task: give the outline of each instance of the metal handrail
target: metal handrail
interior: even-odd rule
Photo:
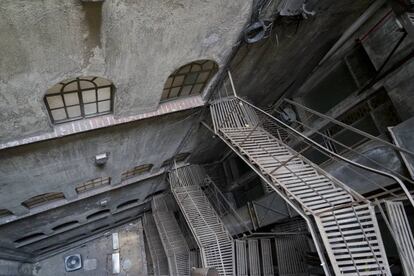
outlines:
[[[207,175],[206,178],[207,179],[209,180],[209,184],[207,185],[212,185],[212,186],[226,204],[236,218],[245,228],[249,234],[253,234],[252,233],[250,229],[245,222],[240,216],[230,203],[225,197],[217,186],[211,178],[211,177]]]
[[[192,197],[189,197],[192,202],[200,215],[200,216],[209,229],[213,232],[213,234],[215,237],[215,242],[217,245],[219,251],[221,263],[223,270],[225,270],[225,266],[223,260],[222,254],[220,246],[219,239],[214,229],[211,228],[209,223],[207,222],[203,216],[201,216],[201,212],[198,208],[197,204],[194,201]],[[177,166],[175,162],[175,167],[174,171],[178,181],[182,183],[182,181],[178,173]],[[187,193],[189,194],[187,185],[183,186],[180,187],[184,187]],[[201,251],[201,247],[204,252],[204,247],[198,241],[200,249]],[[207,266],[207,261],[204,254],[204,258],[203,258],[205,262],[204,265]],[[179,200],[178,195],[177,197],[176,196],[178,202]],[[197,237],[197,236],[195,232],[195,237]],[[231,235],[228,236],[231,237]],[[197,238],[195,239],[198,240]]]
[[[330,276],[331,274],[322,247],[318,238],[318,235],[314,225],[309,217],[305,214],[304,210],[291,201],[286,194],[285,190],[278,189],[274,189],[276,193],[304,219],[307,225],[319,257],[321,261],[321,265],[323,269],[326,276]],[[252,165],[244,155],[237,151],[231,143],[222,138],[225,143],[243,160],[247,163],[250,168],[260,176],[260,178],[264,180],[268,185],[272,185],[272,182],[256,167]],[[209,125],[202,121],[201,124],[208,129],[213,133],[215,132]]]
[[[357,133],[360,135],[372,140],[374,140],[383,144],[387,146],[389,146],[396,150],[412,156],[413,158],[414,156],[414,152],[411,151],[407,149],[402,148],[396,145],[379,138],[368,133],[362,131],[356,128],[346,124],[331,117],[311,109],[303,105],[289,99],[284,99],[284,101],[297,107],[299,107],[313,114],[331,122],[341,126],[342,127]]]
[[[360,164],[342,156],[334,152],[327,149],[321,145],[300,132],[268,113],[255,106],[249,102],[235,95],[235,98],[248,105],[254,109],[266,115],[276,121],[284,127],[320,149],[323,151],[327,152],[332,155],[339,159],[352,165],[371,172],[379,174],[392,179],[398,183],[403,190],[411,204],[414,208],[414,200],[406,186],[399,178],[390,173],[375,169],[365,165]]]
[[[360,153],[354,149],[330,137],[325,134],[320,132],[320,131],[297,120],[294,120],[294,122],[311,131],[313,131],[313,135],[315,133],[319,135],[323,138],[328,140],[342,147],[351,152],[356,154],[361,157],[375,164],[383,169],[388,171],[392,171],[392,170],[384,166],[375,160],[371,158]],[[413,184],[414,184],[414,181],[400,174],[399,173],[393,172],[397,177]],[[375,141],[379,140],[386,144],[387,142],[374,136],[376,138]],[[365,136],[370,134],[365,133],[367,134],[365,135],[360,135],[368,138],[370,137]],[[280,111],[275,111],[278,112],[280,115]],[[358,132],[362,132],[359,129]],[[348,127],[352,128],[351,126]]]

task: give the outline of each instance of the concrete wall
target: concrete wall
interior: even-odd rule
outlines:
[[[32,276],[33,269],[33,265],[28,263],[22,263],[13,261],[5,260],[1,260],[0,258],[0,276]]]
[[[306,6],[307,10],[316,12],[315,16],[311,16],[307,19],[299,21],[295,18],[279,17],[274,23],[272,36],[261,42],[251,45],[242,46],[232,63],[233,76],[239,95],[247,96],[258,104],[267,105],[276,100],[284,93],[290,94],[296,91],[312,71],[317,64],[345,30],[349,27],[368,6],[373,1],[365,0],[361,1],[345,0],[338,1],[326,0],[308,0]]]
[[[194,124],[197,117],[195,111],[189,111],[151,119],[66,137],[59,139],[3,150],[0,156],[0,208],[8,209],[16,214],[23,214],[28,212],[20,203],[33,196],[49,192],[63,192],[68,200],[77,197],[75,190],[76,185],[101,176],[108,176],[112,178],[112,185],[120,184],[122,172],[141,164],[153,164],[153,171],[159,170],[163,162],[173,156],[178,146],[186,134],[187,130]],[[109,152],[109,159],[105,166],[99,167],[95,165],[94,160],[95,155],[105,152]]]
[[[75,241],[99,233],[94,229],[98,229],[104,226],[113,226],[118,223],[139,215],[150,208],[148,204],[145,204],[149,195],[167,188],[163,175],[154,178],[107,192],[40,213],[36,215],[10,223],[4,225],[0,227],[0,245],[7,248],[15,248],[26,253],[38,255],[44,254],[56,248],[56,246],[61,247]],[[37,238],[32,241],[26,242],[19,244],[14,243],[15,240],[32,234],[34,233],[44,233],[46,236]],[[72,221],[78,221],[78,223],[59,230],[53,230],[54,227]],[[97,217],[91,218],[86,218],[90,215],[102,210],[110,210]],[[135,199],[139,200],[127,206],[117,208],[121,204]]]
[[[5,0],[0,2],[0,31],[2,35],[0,46],[2,57],[0,64],[0,127],[0,141],[8,141],[36,133],[48,131],[52,128],[43,101],[43,97],[47,89],[62,80],[79,76],[96,75],[112,80],[116,87],[115,102],[115,115],[119,116],[136,114],[144,111],[153,110],[157,107],[165,80],[174,70],[191,61],[202,59],[211,59],[222,65],[236,40],[250,13],[251,0],[230,1],[213,0],[199,1],[184,0],[176,1],[139,1],[113,0],[86,4],[79,0],[57,1],[58,0],[24,1]]]

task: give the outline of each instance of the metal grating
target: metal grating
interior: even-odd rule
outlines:
[[[249,269],[249,275],[252,276],[261,276],[260,262],[259,247],[259,241],[255,239],[249,239],[247,243],[248,243]]]
[[[203,267],[213,267],[217,269],[220,275],[224,276],[229,275],[233,275],[234,267],[234,263],[233,240],[224,225],[219,216],[211,204],[199,185],[202,183],[206,176],[204,171],[198,166],[186,166],[173,170],[169,175],[171,189],[182,212],[199,246],[201,252]]]
[[[152,215],[148,213],[144,213],[143,220],[143,225],[145,234],[148,244],[148,249],[150,253],[152,262],[153,270],[155,276],[163,276],[169,274],[167,257],[164,250],[154,219]]]
[[[389,218],[390,223],[396,238],[397,246],[399,252],[405,275],[414,275],[414,240],[412,231],[402,202],[393,202],[387,201],[386,204],[387,211]]]
[[[234,150],[245,158],[250,165],[258,167],[263,176],[271,179],[272,188],[286,195],[293,204],[302,208],[308,215],[312,215],[315,219],[334,270],[337,275],[376,275],[380,273],[384,275],[391,275],[376,219],[369,202],[347,186],[330,175],[279,140],[264,129],[254,109],[237,98],[230,97],[212,103],[211,111],[215,133],[222,139]],[[349,231],[341,228],[346,221],[340,220],[342,216],[352,215],[356,223],[352,223],[353,229]],[[363,265],[359,257],[359,251],[364,251]],[[329,228],[324,225],[325,221],[330,223]],[[358,244],[358,250],[353,249]],[[353,240],[357,240],[354,244]]]
[[[246,241],[244,240],[235,240],[236,255],[237,271],[237,276],[248,276],[248,269],[247,254],[247,250]]]
[[[260,239],[261,246],[262,266],[263,275],[266,276],[272,276],[274,275],[273,262],[272,255],[271,240],[269,239]]]
[[[279,236],[275,238],[276,252],[278,267],[278,271],[280,276],[293,276],[308,275],[308,270],[305,261],[305,255],[309,250],[309,249],[305,235],[289,235],[287,236]]]
[[[169,196],[165,194],[159,194],[161,195],[154,196],[152,200],[152,207],[153,217],[157,228],[167,257],[170,275],[177,276],[185,276],[190,275],[190,252],[183,234],[173,214],[168,207],[167,202]]]

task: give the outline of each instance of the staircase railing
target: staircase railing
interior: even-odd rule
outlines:
[[[414,200],[409,190],[402,180],[398,177],[391,173],[377,169],[358,163],[347,158],[328,149],[299,131],[279,119],[257,107],[249,102],[243,99],[236,96],[237,100],[249,106],[255,110],[259,113],[265,115],[276,123],[280,128],[289,133],[291,137],[295,136],[300,139],[308,146],[310,146],[329,157],[334,161],[342,161],[346,163],[361,169],[380,175],[387,177],[395,181],[401,188],[410,202],[414,208]],[[372,184],[372,180],[365,176],[365,179]]]
[[[301,119],[297,118],[289,118],[289,126],[304,134],[305,136],[310,137],[314,140],[317,138],[321,140],[320,144],[329,150],[338,153],[350,153],[364,161],[378,168],[383,171],[390,173],[407,183],[414,185],[414,181],[395,169],[388,167],[369,156],[360,152],[356,147],[356,145],[346,145],[344,141],[340,141],[331,136],[329,129],[337,129],[336,132],[346,131],[356,137],[365,144],[368,142],[374,143],[386,149],[390,149],[396,153],[398,152],[405,155],[414,156],[414,153],[391,143],[385,140],[360,130],[328,116],[318,112],[289,99],[284,99],[279,106],[290,106],[295,108],[300,115]],[[284,116],[284,112],[277,108],[272,111],[278,118]],[[399,197],[395,193],[395,191],[388,190],[387,193],[395,197]],[[328,131],[325,129],[329,125]],[[293,142],[288,143],[292,146]],[[358,146],[363,145],[360,142]],[[296,142],[302,142],[296,140]]]
[[[237,228],[237,225],[240,225],[243,230],[239,231],[237,229],[233,229],[233,231],[228,231],[233,234],[239,232],[243,233],[244,232],[251,234],[252,233],[250,227],[246,223],[241,217],[237,211],[224,195],[214,182],[211,177],[206,174],[204,179],[200,186],[201,186],[205,194],[212,204],[213,206],[221,217],[231,217],[235,223],[226,224],[226,228]]]

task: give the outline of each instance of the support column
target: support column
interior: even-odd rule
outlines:
[[[69,185],[64,188],[63,193],[66,199],[69,200],[73,200],[77,198],[78,196],[78,195],[73,185]]]

